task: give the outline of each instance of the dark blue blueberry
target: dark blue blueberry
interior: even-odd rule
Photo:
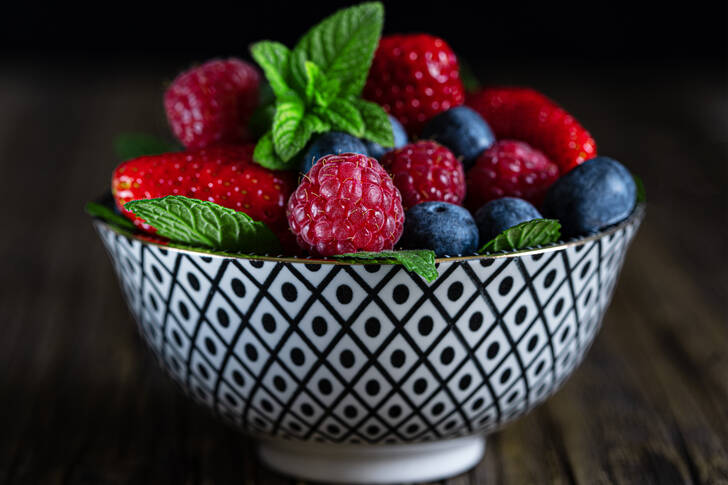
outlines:
[[[608,157],[596,157],[576,167],[556,181],[547,192],[543,208],[543,212],[546,217],[558,219],[562,224],[564,235],[577,236],[593,233],[623,220],[629,216],[633,210],[636,202],[636,186],[632,175],[622,164]]]
[[[361,140],[347,133],[332,131],[323,134],[314,139],[309,145],[303,154],[300,168],[302,173],[308,173],[314,163],[323,156],[331,154],[352,153],[359,153],[368,155],[367,150]]]
[[[400,148],[408,143],[408,138],[405,129],[397,119],[390,115],[389,118],[392,128],[394,139],[394,148]],[[378,144],[378,143],[367,140],[362,140],[368,152],[369,156],[374,158],[380,161],[383,155],[393,148],[386,148]]]
[[[507,229],[526,221],[542,218],[541,214],[532,204],[525,200],[519,198],[509,197],[502,198],[493,200],[487,203],[477,210],[475,214],[475,220],[479,230],[480,240],[484,243],[489,241]]]
[[[470,108],[463,106],[459,106],[440,113],[429,121],[423,130],[421,139],[432,139],[447,147],[458,157],[462,157],[464,168],[469,169],[480,154],[494,143],[495,139],[493,132],[485,120],[476,112]]]
[[[399,243],[403,247],[409,249],[432,249],[438,257],[463,255],[474,253],[478,248],[479,239],[478,234],[478,229],[473,218],[465,208],[449,203],[436,201],[417,204],[408,210],[405,215],[404,231]]]

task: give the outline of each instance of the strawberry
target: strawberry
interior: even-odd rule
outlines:
[[[455,55],[450,47],[442,39],[424,34],[411,34],[409,35],[392,35],[382,37],[376,52],[363,93],[364,98],[379,104],[389,113],[399,120],[411,135],[418,135],[426,122],[437,114],[450,108],[463,104],[465,97],[463,85],[459,76],[459,66]]]
[[[292,173],[271,171],[252,162],[253,145],[238,146],[218,146],[200,150],[141,157],[124,162],[115,169],[112,178],[112,192],[117,206],[124,215],[145,231],[155,233],[154,229],[132,213],[123,208],[124,204],[133,200],[163,197],[169,195],[179,195],[212,202],[247,214],[255,220],[264,222],[279,236],[285,248],[296,247],[294,238],[288,229],[286,214],[286,203],[295,186],[295,179]]]
[[[185,147],[192,149],[203,148],[214,144],[237,143],[246,141],[248,137],[247,123],[258,103],[260,74],[254,66],[238,59],[213,60],[182,73],[176,78],[165,92],[164,103],[168,121],[175,135]]]
[[[467,104],[478,112],[488,123],[498,139],[512,139],[524,141],[547,156],[552,161],[558,165],[562,174],[596,155],[596,143],[589,133],[566,111],[541,93],[529,88],[507,87],[490,87],[468,96]]]

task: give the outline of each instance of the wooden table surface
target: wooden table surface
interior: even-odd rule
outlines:
[[[107,257],[81,207],[107,189],[114,158],[110,142],[118,131],[140,131],[167,135],[161,104],[162,82],[176,71],[158,66],[40,66],[13,64],[0,67],[0,156],[2,209],[0,311],[0,483],[294,484],[258,465],[250,441],[191,404],[158,369],[147,353],[126,309]],[[602,330],[588,356],[563,389],[535,411],[490,437],[485,458],[473,471],[444,482],[448,484],[609,483],[728,483],[728,277],[727,182],[728,86],[723,72],[681,66],[586,69],[505,66],[480,72],[489,82],[530,84],[544,90],[574,112],[595,135],[602,153],[615,157],[642,176],[648,189],[648,216],[633,245]]]

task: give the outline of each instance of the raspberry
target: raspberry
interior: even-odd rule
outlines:
[[[255,67],[238,59],[214,60],[180,74],[165,92],[164,103],[168,121],[175,135],[185,147],[192,149],[202,148],[215,144],[234,144],[246,141],[248,137],[247,122],[258,104],[260,75]]]
[[[314,254],[325,256],[361,251],[379,251],[392,249],[402,234],[404,219],[404,211],[400,195],[389,176],[377,161],[362,154],[346,153],[324,156],[312,167],[290,198],[288,204],[288,221],[300,247]]]
[[[382,37],[376,52],[363,93],[364,98],[382,105],[384,109],[398,119],[411,135],[418,135],[426,122],[435,115],[450,108],[463,104],[465,98],[464,89],[459,76],[459,67],[455,54],[443,39],[424,34],[411,34],[409,35],[394,35]]]
[[[559,176],[559,170],[557,165],[549,161],[544,154],[523,142],[510,140],[501,140],[496,143],[479,157],[475,165],[467,174],[467,187],[468,197],[465,204],[474,211],[491,200],[507,196],[522,198],[539,207],[547,190]]]
[[[421,202],[430,201],[442,201],[458,205],[462,203],[466,190],[465,176],[463,167],[451,151],[434,141],[419,141],[387,153],[383,156],[382,163],[393,176],[394,183],[402,195],[404,207],[409,208]]]
[[[558,165],[562,174],[596,155],[596,143],[589,133],[568,113],[544,95],[532,89],[512,87],[487,88],[468,97],[467,104],[480,113],[494,131],[497,139],[515,139],[524,141],[543,152],[551,160]]]
[[[292,246],[292,238],[285,219],[285,204],[295,185],[295,178],[290,172],[274,172],[252,162],[253,145],[239,146],[218,146],[200,150],[141,157],[124,162],[117,167],[112,176],[112,193],[121,212],[139,227],[149,232],[155,231],[141,219],[123,208],[124,204],[132,200],[163,197],[169,195],[180,195],[192,198],[210,201],[235,210],[244,212],[255,220],[265,222],[279,237],[285,249]]]

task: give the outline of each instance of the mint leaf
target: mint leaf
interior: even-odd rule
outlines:
[[[278,156],[285,162],[291,160],[298,152],[304,148],[312,133],[311,128],[311,124],[304,122],[304,117],[305,107],[303,101],[296,95],[292,95],[278,100],[274,117],[272,131],[274,148]]]
[[[284,45],[280,43],[271,41],[261,41],[254,44],[250,47],[251,55],[261,68],[272,90],[276,97],[280,97],[285,96],[291,92],[291,88],[288,84],[290,50]]]
[[[291,168],[291,166],[280,158],[274,150],[272,131],[267,131],[258,141],[255,147],[253,155],[253,160],[260,165],[271,170],[286,170]]]
[[[364,122],[364,131],[361,137],[379,144],[385,147],[394,147],[394,138],[391,123],[387,114],[382,107],[375,103],[359,99],[353,99],[352,103],[356,106],[360,113]]]
[[[641,178],[633,173],[633,177],[636,187],[636,203],[642,203],[646,202],[646,190],[643,182]]]
[[[254,221],[246,214],[210,202],[178,196],[168,196],[163,198],[153,199],[145,199],[128,202],[124,207],[143,219],[157,230],[158,235],[183,243],[230,251],[266,253],[279,250],[280,246],[276,236],[261,222]]]
[[[511,250],[518,250],[551,243],[558,241],[561,235],[560,232],[561,225],[558,220],[550,219],[534,219],[534,220],[523,222],[506,230],[484,245],[478,252],[479,254],[497,252]]]
[[[382,31],[384,12],[382,4],[378,2],[363,4],[338,11],[309,30],[300,40],[293,51],[305,52],[308,59],[318,65],[329,79],[338,79],[342,85],[342,94],[360,96]]]
[[[115,152],[118,158],[123,161],[136,158],[147,155],[156,155],[170,152],[179,151],[179,147],[172,143],[161,139],[152,135],[141,133],[123,133],[116,136],[113,142]]]
[[[135,230],[134,224],[128,219],[118,214],[112,209],[106,205],[95,202],[88,202],[85,207],[85,211],[90,215],[101,219],[109,223],[127,230]]]
[[[458,56],[459,70],[459,76],[465,88],[467,93],[473,93],[481,88],[481,84],[471,67],[469,63],[468,63]]]
[[[314,113],[307,113],[304,117],[304,122],[308,124],[312,133],[323,133],[327,132],[331,130],[331,125],[327,122],[323,120]]]
[[[334,256],[334,258],[343,262],[356,263],[371,263],[402,264],[407,270],[415,273],[421,276],[429,283],[433,282],[438,276],[438,272],[435,263],[435,253],[430,250],[401,250],[399,251],[365,252],[349,253]]]
[[[308,74],[306,64],[309,62],[304,51],[293,51],[289,60],[289,71],[293,86],[296,92],[301,95],[307,93],[308,89]],[[309,103],[312,97],[307,96],[303,96]]]
[[[350,100],[339,98],[334,98],[325,109],[315,109],[314,112],[320,117],[331,124],[332,129],[346,132],[357,137],[363,136],[365,129],[365,124],[363,118],[355,104]]]

